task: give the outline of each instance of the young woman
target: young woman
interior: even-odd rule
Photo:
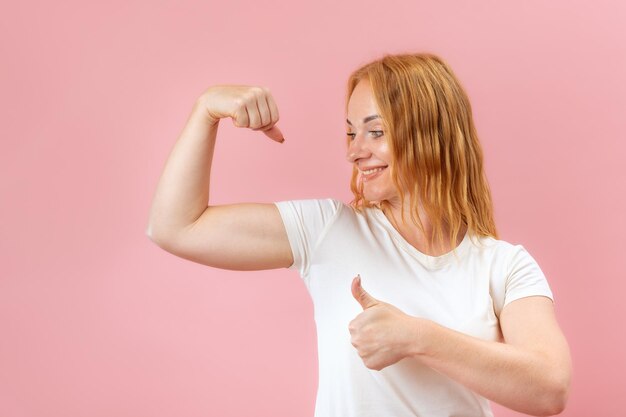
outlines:
[[[167,162],[154,197],[147,234],[156,244],[177,256],[218,268],[241,270],[284,268],[298,270],[313,300],[318,339],[319,379],[315,417],[414,416],[493,416],[488,399],[526,414],[541,416],[558,414],[565,408],[571,379],[571,362],[568,344],[555,318],[552,292],[540,267],[523,246],[498,240],[489,187],[483,170],[482,153],[467,96],[447,63],[433,54],[386,55],[357,69],[349,78],[346,103],[347,159],[353,166],[351,188],[355,197],[348,205],[333,198],[207,206],[211,164],[219,120],[230,116],[236,126],[260,130],[275,141],[283,142],[277,106],[268,88],[236,85],[212,86],[199,98]]]

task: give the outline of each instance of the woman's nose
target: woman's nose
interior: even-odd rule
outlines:
[[[358,159],[368,156],[368,152],[367,147],[363,146],[362,139],[357,133],[349,143],[348,150],[347,148],[346,158],[348,162],[353,163]]]

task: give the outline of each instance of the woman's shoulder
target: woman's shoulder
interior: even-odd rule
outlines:
[[[330,197],[325,197],[321,198],[300,198],[296,199],[275,201],[274,203],[278,208],[282,215],[291,217],[300,224],[316,224],[320,226],[333,221],[337,216],[341,210],[344,204],[340,200]]]
[[[341,212],[345,215],[346,214],[356,216],[366,216],[371,215],[370,208],[365,208],[361,210],[356,209],[353,205],[337,198],[333,197],[323,197],[325,198],[320,198],[308,200],[312,203],[330,208],[334,212]]]
[[[344,203],[338,199],[333,197],[322,197],[318,198],[299,198],[295,199],[285,200],[276,201],[275,203],[279,203],[283,204],[288,203],[294,205],[301,206],[316,207],[331,208],[335,211],[339,209]]]
[[[509,248],[514,246],[514,244],[504,240],[497,238],[493,236],[480,235],[475,233],[473,233],[469,236],[479,245],[490,248]]]
[[[470,240],[473,244],[473,250],[479,254],[485,256],[489,256],[507,260],[512,258],[517,253],[526,251],[523,245],[506,240],[496,238],[492,236],[478,236],[474,234],[470,236]]]

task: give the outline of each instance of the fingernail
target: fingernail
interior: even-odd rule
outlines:
[[[285,140],[284,136],[281,141],[278,143],[283,143]]]

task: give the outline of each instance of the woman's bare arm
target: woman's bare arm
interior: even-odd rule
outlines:
[[[513,301],[504,307],[500,315],[500,321],[505,343],[481,339],[448,328],[429,320],[416,319],[415,342],[411,345],[415,350],[409,355],[455,380],[488,399],[516,411],[536,416],[545,416],[559,414],[565,409],[571,384],[572,366],[569,347],[556,319],[552,300],[543,296],[530,296]]]
[[[159,180],[150,211],[146,233],[152,241],[165,250],[180,257],[218,268],[240,270],[272,269],[290,266],[294,262],[285,228],[277,208],[274,204],[250,203],[209,206],[210,172],[220,118],[231,117],[236,126],[261,130],[272,139],[280,141],[282,134],[275,124],[278,120],[278,110],[269,90],[261,87],[235,86],[217,86],[209,89],[196,102],[184,128],[172,150]]]

